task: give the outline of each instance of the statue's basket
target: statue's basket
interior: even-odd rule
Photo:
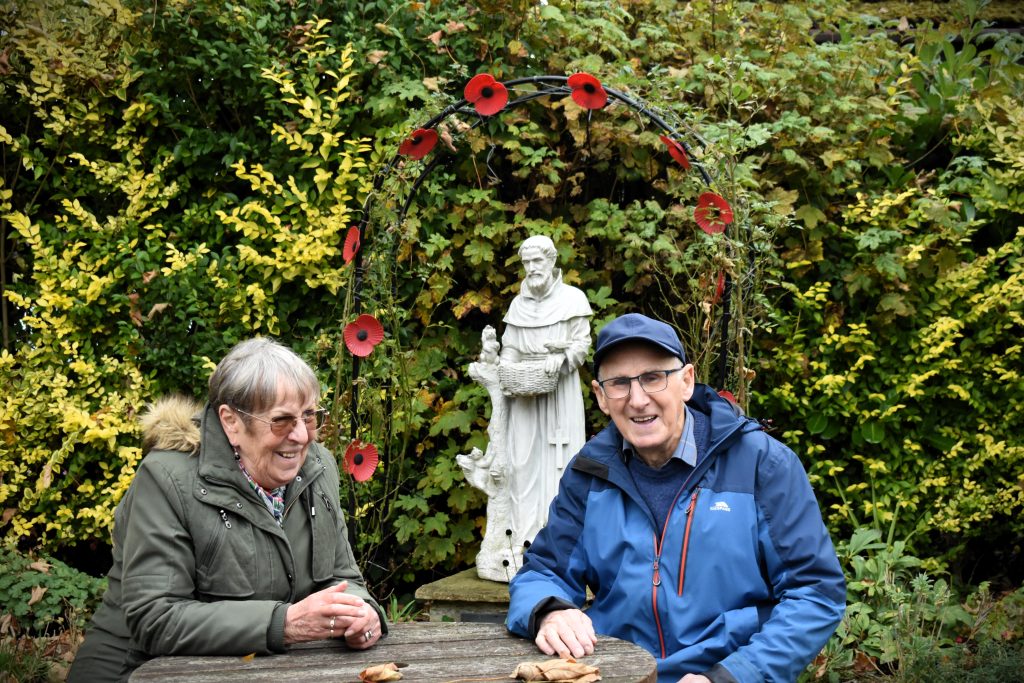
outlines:
[[[503,395],[510,397],[524,397],[541,395],[553,392],[558,383],[559,372],[549,373],[544,372],[544,360],[529,360],[513,363],[502,362],[498,367],[500,385]]]

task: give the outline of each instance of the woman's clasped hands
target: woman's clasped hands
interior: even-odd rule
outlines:
[[[288,608],[285,620],[285,644],[316,640],[344,637],[348,646],[354,649],[365,649],[377,642],[381,636],[381,624],[377,611],[358,596],[347,594],[348,582],[344,580],[338,584],[312,594]]]

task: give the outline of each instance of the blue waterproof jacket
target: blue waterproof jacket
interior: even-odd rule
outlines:
[[[755,420],[737,416],[731,405],[707,386],[698,384],[687,407],[706,415],[705,433],[697,435],[698,463],[675,499],[663,529],[658,529],[622,458],[622,436],[613,423],[589,441],[569,464],[549,512],[548,523],[525,554],[523,567],[511,582],[508,628],[520,636],[534,638],[541,618],[553,609],[584,606],[588,587],[593,593],[593,603],[587,610],[597,632],[638,643],[657,658],[660,683],[674,683],[686,673],[703,673],[716,682],[792,682],[816,655],[840,622],[845,608],[845,580],[804,469],[792,451],[766,434]]]

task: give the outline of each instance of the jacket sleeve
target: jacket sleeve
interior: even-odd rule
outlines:
[[[269,653],[268,635],[275,608],[282,604],[278,601],[245,599],[246,585],[239,584],[237,594],[223,596],[223,600],[204,602],[194,600],[196,563],[195,549],[189,533],[183,501],[188,493],[177,488],[174,478],[166,475],[163,464],[147,460],[140,466],[132,485],[135,491],[124,540],[124,569],[122,581],[122,607],[136,648],[152,656],[185,653],[199,655]]]
[[[547,613],[556,609],[582,608],[586,600],[585,550],[579,542],[585,520],[587,484],[583,477],[572,470],[571,463],[560,483],[558,494],[550,505],[547,525],[540,531],[523,558],[523,566],[509,584],[510,604],[506,625],[510,631],[523,637],[532,638],[536,635],[539,620]]]
[[[387,635],[388,629],[385,612],[369,592],[355,559],[353,550],[349,542],[349,536],[345,517],[340,500],[340,484],[337,463],[332,454],[327,453],[325,459],[328,463],[328,486],[331,493],[339,536],[335,554],[334,585],[343,580],[350,582],[348,592],[363,599],[377,611],[381,625],[382,635]]]
[[[777,602],[759,631],[744,645],[720,662],[740,683],[768,681],[794,681],[825,644],[842,618],[845,608],[845,579],[805,471],[793,452],[767,435],[762,436],[769,442],[766,454],[758,465],[756,490],[759,543],[770,583]]]

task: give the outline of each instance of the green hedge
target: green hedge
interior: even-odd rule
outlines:
[[[803,456],[838,537],[865,523],[909,541],[917,555],[957,559],[957,543],[984,534],[1021,535],[1021,327],[1021,40],[980,38],[976,18],[952,16],[943,26],[910,28],[846,10],[844,3],[596,2],[368,2],[344,8],[311,1],[110,3],[8,9],[0,49],[8,58],[0,85],[0,227],[4,235],[5,351],[0,355],[5,391],[0,419],[0,500],[6,543],[54,551],[68,543],[107,538],[113,510],[140,457],[134,416],[146,401],[171,390],[202,395],[207,373],[230,343],[255,333],[272,333],[308,356],[321,373],[341,431],[330,436],[335,451],[344,447],[354,412],[359,435],[383,448],[386,466],[369,484],[346,486],[367,574],[385,592],[429,571],[448,571],[473,560],[483,522],[483,498],[463,482],[453,456],[485,441],[486,395],[464,375],[485,324],[499,324],[519,280],[514,248],[531,232],[550,234],[561,247],[567,280],[588,292],[599,323],[637,308],[679,324],[704,379],[713,379],[721,307],[713,298],[717,273],[732,275],[729,387]],[[373,196],[371,182],[407,134],[456,99],[468,77],[485,70],[500,78],[583,71],[652,105],[707,143],[699,152],[738,214],[729,239],[696,230],[691,213],[702,182],[678,171],[644,118],[617,106],[589,115],[565,101],[537,101],[471,130],[449,129],[455,153],[423,183],[403,224],[392,222],[422,165],[403,163]],[[369,197],[373,236],[361,292],[365,309],[386,321],[390,337],[361,368],[360,402],[354,405],[339,331],[354,313],[352,270],[340,257],[341,240]]]

